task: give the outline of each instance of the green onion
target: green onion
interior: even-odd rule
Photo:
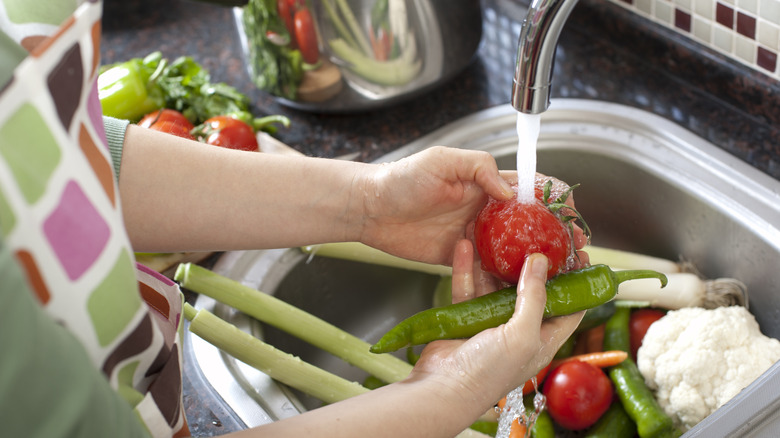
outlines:
[[[413,367],[409,364],[389,354],[374,354],[369,351],[370,344],[340,329],[325,321],[274,297],[256,290],[197,265],[186,263],[179,265],[174,277],[182,286],[190,290],[210,297],[261,321],[278,328],[340,358],[386,382],[392,383],[407,377]]]
[[[316,256],[321,256],[373,264],[403,269],[444,276],[451,276],[452,271],[449,266],[429,264],[410,260],[394,256],[358,242],[340,242],[308,246],[301,248],[303,252]]]
[[[275,380],[315,397],[326,403],[333,403],[370,391],[356,382],[349,381],[301,360],[297,357],[279,350],[232,325],[206,310],[198,310],[186,303],[183,311],[185,318],[190,321],[189,330],[206,341],[233,357],[259,370]]]
[[[345,19],[360,47],[365,54],[369,56],[373,54],[369,43],[362,31],[352,11],[346,1],[347,0],[337,0],[338,6],[344,16]]]
[[[591,264],[605,264],[615,269],[649,269],[664,273],[673,273],[680,272],[681,268],[679,264],[673,261],[657,257],[626,251],[602,247],[592,245],[588,245],[582,249],[588,253]]]
[[[413,34],[409,34],[409,44],[399,57],[389,61],[378,61],[371,57],[365,55],[350,46],[343,39],[337,38],[329,41],[330,47],[334,54],[349,64],[348,68],[355,73],[368,80],[377,84],[390,86],[407,84],[417,76],[422,67],[422,62],[416,58],[416,45]]]

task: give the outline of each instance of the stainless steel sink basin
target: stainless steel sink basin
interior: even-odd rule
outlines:
[[[780,339],[780,183],[710,144],[667,121],[643,111],[609,103],[581,100],[556,100],[543,116],[538,148],[538,170],[582,186],[575,191],[577,205],[593,230],[593,243],[673,259],[682,257],[693,262],[706,277],[734,277],[748,285],[750,306],[765,334]],[[372,343],[400,319],[429,306],[437,276],[308,255],[296,249],[226,253],[213,268],[218,272],[294,304]],[[198,338],[187,336],[185,350],[229,407],[249,426],[281,419],[320,405],[317,401],[280,386],[261,373],[222,354]],[[389,162],[436,144],[485,150],[493,154],[503,169],[514,169],[517,143],[516,112],[508,105],[480,112],[443,128],[380,159]],[[775,409],[780,402],[780,363],[722,408],[689,432],[686,436],[778,436]],[[366,374],[281,332],[261,325],[204,297],[195,304],[212,310],[281,349],[354,381],[362,381]]]

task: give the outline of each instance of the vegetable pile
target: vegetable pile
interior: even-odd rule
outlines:
[[[373,3],[368,29],[362,29],[347,0],[326,0],[316,3],[304,0],[250,0],[243,10],[242,20],[247,41],[248,63],[253,73],[253,80],[257,87],[276,96],[295,101],[318,102],[329,99],[341,91],[342,78],[340,66],[357,76],[373,84],[385,86],[404,85],[417,77],[422,67],[422,62],[417,56],[417,44],[404,10],[392,10],[388,0],[378,0]],[[312,9],[315,5],[324,18],[318,27]],[[328,49],[337,60],[332,63],[323,54]],[[404,5],[396,2],[396,9]]]
[[[689,307],[669,312],[665,317],[652,324],[644,338],[638,357],[639,369],[664,409],[684,430],[688,430],[723,405],[780,359],[780,341],[762,334],[754,317],[748,310],[739,305],[712,309]]]
[[[514,438],[523,436],[552,437],[564,430],[566,436],[663,438],[676,437],[714,411],[780,359],[780,341],[762,335],[755,320],[743,305],[747,303],[745,286],[733,279],[703,280],[687,264],[597,247],[590,260],[604,262],[572,270],[570,263],[547,279],[546,318],[586,310],[579,327],[548,364],[537,375],[496,403],[496,412],[486,413],[471,429],[490,435]],[[181,265],[174,278],[186,289],[207,295],[338,356],[371,374],[364,385],[357,385],[308,365],[287,369],[288,355],[253,339],[266,354],[249,358],[243,349],[209,330],[239,330],[214,321],[214,329],[203,326],[215,317],[189,309],[190,330],[282,382],[330,403],[405,378],[417,358],[410,347],[442,339],[465,338],[508,321],[513,312],[516,293],[514,286],[457,304],[451,304],[451,279],[441,267],[397,260],[362,245],[323,245],[309,251],[314,254],[372,262],[443,275],[434,292],[434,307],[406,318],[371,345],[283,302],[196,266]],[[552,198],[550,184],[546,181],[538,193],[539,205],[547,209],[543,199],[557,211],[572,211],[563,205],[568,188]],[[665,300],[667,280],[682,274],[692,274],[699,282],[682,281],[674,293],[687,295],[683,301]],[[564,225],[567,240],[559,241],[572,254],[570,221],[580,217],[551,214],[553,220]],[[406,347],[407,363],[386,354]],[[535,231],[503,225],[506,231],[521,234]],[[628,300],[621,296],[625,285],[632,285]],[[511,262],[522,265],[525,256],[515,256]],[[522,207],[510,214],[527,214]],[[720,284],[714,294],[711,288],[714,281]]]
[[[102,67],[98,80],[98,93],[104,115],[136,122],[141,126],[216,145],[243,150],[259,150],[255,135],[256,131],[276,132],[278,125],[289,127],[289,118],[277,115],[255,118],[250,111],[249,98],[228,84],[211,82],[209,72],[190,57],[183,56],[171,61],[163,57],[160,52],[154,52],[143,58],[138,58]]]

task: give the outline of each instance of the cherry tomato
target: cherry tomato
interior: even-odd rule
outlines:
[[[176,110],[168,109],[163,109],[145,115],[138,123],[139,126],[159,131],[173,134],[182,137],[190,139],[195,139],[190,133],[194,127],[192,123],[182,114]]]
[[[154,124],[147,129],[155,130],[167,133],[191,140],[195,139],[194,137],[186,127],[180,124],[175,122],[166,121],[164,122],[158,122]]]
[[[155,123],[169,122],[181,125],[189,130],[194,128],[193,124],[180,112],[172,109],[164,109],[152,112],[144,116],[138,123],[139,126],[149,128]]]
[[[234,149],[250,151],[258,151],[258,142],[254,131],[251,126],[242,121],[232,117],[226,116],[215,116],[205,121],[198,129],[201,140],[208,144]]]
[[[611,381],[601,369],[588,363],[579,361],[565,362],[551,371],[544,383],[543,392],[547,399],[547,405],[550,416],[560,425],[570,430],[580,430],[591,426],[604,414],[609,407],[613,399],[613,389]]]
[[[536,382],[537,388],[541,388],[544,380],[549,371],[550,365],[549,363],[547,366],[540,370],[536,376]],[[525,383],[522,392],[523,395],[527,395],[536,391],[532,379],[527,380]]]
[[[663,317],[666,314],[660,310],[648,308],[635,309],[631,314],[629,324],[629,328],[631,352],[634,359],[636,359],[637,352],[642,343],[644,337],[651,324]]]
[[[287,30],[290,35],[291,43],[292,48],[296,46],[295,41],[295,35],[294,18],[295,8],[294,1],[286,0],[277,0],[277,10],[280,17],[284,23]]]
[[[499,201],[491,198],[479,213],[475,223],[474,238],[477,251],[481,259],[482,268],[504,281],[517,284],[522,267],[527,257],[534,253],[543,253],[549,259],[548,279],[568,270],[569,259],[573,254],[573,239],[568,227],[539,200],[541,192],[537,191],[537,201],[532,203],[520,202],[516,196],[506,201]]]
[[[319,50],[316,33],[310,11],[305,7],[301,7],[296,11],[294,16],[295,38],[304,61],[309,64],[315,64],[319,58]]]

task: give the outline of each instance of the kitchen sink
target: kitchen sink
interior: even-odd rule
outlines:
[[[677,260],[682,258],[693,263],[706,278],[732,277],[747,284],[750,307],[765,334],[780,339],[780,182],[664,119],[641,110],[615,104],[589,100],[557,99],[543,115],[538,147],[538,171],[581,185],[575,192],[576,203],[592,230],[594,244]],[[430,306],[438,275],[309,255],[296,248],[279,250],[227,252],[215,263],[213,270],[291,303],[371,343],[401,319]],[[320,402],[275,382],[262,373],[223,354],[204,341],[187,333],[185,337],[185,354],[233,412],[249,427],[292,416],[319,406]],[[514,169],[517,144],[516,111],[508,105],[481,111],[442,128],[379,159],[383,162],[393,161],[433,145],[484,150],[495,156],[501,169]],[[780,417],[776,413],[780,400],[780,363],[775,364],[755,382],[685,435],[690,436],[780,436]],[[278,330],[265,326],[206,297],[198,297],[196,307],[205,308],[287,352],[351,380],[362,381],[367,374]]]

